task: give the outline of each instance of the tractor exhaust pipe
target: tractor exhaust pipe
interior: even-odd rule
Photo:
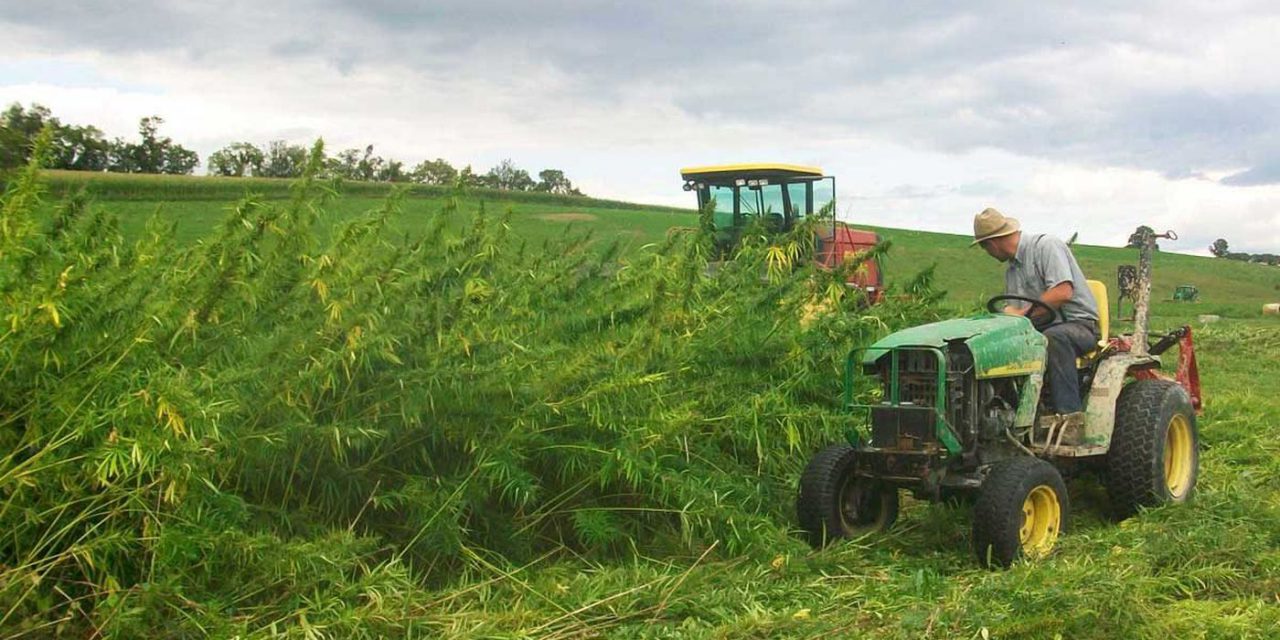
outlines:
[[[1177,233],[1168,230],[1163,234],[1156,234],[1149,227],[1143,226],[1129,238],[1132,244],[1136,241],[1139,247],[1139,258],[1137,290],[1134,306],[1134,329],[1132,341],[1131,352],[1140,355],[1148,355],[1148,322],[1152,272],[1152,262],[1156,241],[1160,238],[1177,240]]]

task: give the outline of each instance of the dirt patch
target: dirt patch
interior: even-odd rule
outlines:
[[[565,222],[588,222],[598,220],[596,215],[585,213],[566,212],[564,213],[557,213],[536,215],[536,217],[543,220]]]

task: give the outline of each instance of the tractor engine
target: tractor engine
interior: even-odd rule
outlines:
[[[978,442],[1005,441],[1005,433],[1014,423],[1021,390],[1018,378],[977,378],[972,352],[964,341],[954,340],[942,348],[899,348],[876,360],[873,372],[881,385],[881,403],[870,405],[871,446],[882,451],[909,452],[944,455],[958,453],[975,463]]]
[[[944,477],[955,471],[971,471],[1009,455],[1017,445],[1010,441],[1009,430],[1020,421],[1018,414],[1024,396],[1038,396],[1039,381],[1043,371],[1046,339],[1024,318],[998,314],[937,322],[897,332],[850,354],[846,365],[845,406],[867,412],[871,434],[869,443],[850,438],[864,455],[859,457],[860,474],[878,477],[902,486],[922,487],[926,492],[943,484]],[[881,389],[872,402],[854,402],[854,377],[860,363],[863,379],[876,382]]]

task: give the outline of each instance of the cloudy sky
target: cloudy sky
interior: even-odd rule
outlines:
[[[44,103],[66,122],[97,125],[110,136],[132,136],[140,117],[157,113],[168,120],[162,131],[205,156],[228,142],[325,139],[331,150],[373,143],[377,153],[409,162],[438,157],[484,169],[506,157],[527,169],[561,168],[592,196],[691,206],[678,177],[679,166],[753,160],[815,164],[838,177],[841,218],[873,224],[967,233],[973,213],[989,205],[1022,219],[1025,228],[1081,237],[1087,243],[1120,244],[1138,223],[1177,230],[1183,239],[1168,248],[1199,253],[1216,237],[1226,237],[1234,250],[1280,251],[1280,3],[1225,0],[1214,2],[843,2],[827,0],[638,2],[477,0],[383,1],[0,0],[0,102]]]

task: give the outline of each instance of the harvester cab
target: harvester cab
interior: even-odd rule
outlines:
[[[800,524],[815,545],[888,527],[897,516],[900,489],[926,500],[969,499],[974,505],[972,541],[980,563],[1005,567],[1020,558],[1037,558],[1051,551],[1068,524],[1069,502],[1063,478],[1082,472],[1096,472],[1105,482],[1115,514],[1127,517],[1143,507],[1188,500],[1196,484],[1198,461],[1196,417],[1202,403],[1190,327],[1183,327],[1149,341],[1147,327],[1154,233],[1140,252],[1134,334],[1109,336],[1106,286],[1097,280],[1088,283],[1099,303],[1102,339],[1094,350],[1078,360],[1084,415],[1062,416],[1047,412],[1042,404],[1047,340],[1029,318],[1001,313],[1003,302],[1043,303],[1014,296],[997,296],[988,301],[988,313],[907,328],[848,355],[845,366],[844,408],[865,419],[866,429],[851,429],[844,442],[823,449],[812,458],[801,477],[797,503]],[[1160,355],[1175,345],[1180,346],[1175,375],[1162,374]]]
[[[804,217],[820,217],[819,230],[815,237],[815,261],[822,268],[832,269],[874,247],[879,241],[877,233],[853,228],[835,219],[835,178],[824,174],[821,168],[786,164],[740,164],[712,166],[689,167],[681,170],[685,190],[696,192],[699,209],[712,205],[717,253],[729,256],[739,242],[743,233],[753,222],[760,221],[769,233],[789,233]],[[848,284],[862,289],[871,301],[878,301],[883,295],[883,271],[878,259],[865,260],[848,280]]]

